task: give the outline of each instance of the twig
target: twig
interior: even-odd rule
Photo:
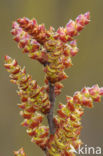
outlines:
[[[50,134],[54,134],[55,132],[55,127],[53,119],[53,113],[55,102],[55,96],[54,89],[54,85],[49,82],[49,98],[51,106],[50,111],[47,115],[48,122],[50,130]]]

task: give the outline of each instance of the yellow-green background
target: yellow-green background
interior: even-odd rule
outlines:
[[[9,82],[8,74],[3,66],[4,59],[4,55],[8,54],[12,57],[17,59],[20,65],[23,66],[25,65],[28,73],[32,74],[33,78],[37,80],[39,84],[43,85],[43,80],[44,74],[41,65],[37,62],[28,58],[26,55],[22,54],[21,49],[17,49],[17,44],[12,40],[12,36],[10,33],[12,21],[16,20],[17,18],[25,16],[29,18],[35,17],[38,21],[38,23],[45,23],[47,28],[51,25],[57,29],[59,25],[63,26],[67,23],[70,18],[75,19],[76,16],[87,11],[91,11],[91,21],[89,25],[82,31],[80,36],[78,36],[78,46],[80,50],[77,56],[73,58],[73,62],[74,66],[66,72],[69,74],[69,78],[63,82],[64,86],[65,86],[61,94],[56,102],[57,106],[58,101],[65,102],[65,95],[72,95],[77,90],[79,90],[85,86],[91,86],[97,83],[101,86],[103,86],[103,0],[0,0],[0,156],[13,156],[12,151],[17,149],[23,146],[28,156],[42,156],[43,154],[41,150],[34,144],[30,142],[30,137],[26,133],[24,128],[19,125],[22,119],[19,115],[19,110],[16,104],[19,103],[19,98],[16,93],[17,87]],[[102,102],[94,105],[96,106],[91,110],[86,110],[83,119],[83,127],[81,137],[84,143],[90,146],[102,146],[103,150],[103,99]]]

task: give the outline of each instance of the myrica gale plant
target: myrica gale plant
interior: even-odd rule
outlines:
[[[66,104],[59,103],[56,116],[53,113],[55,103],[55,99],[61,92],[62,87],[64,85],[60,82],[68,77],[66,73],[65,74],[65,69],[72,67],[72,57],[78,53],[77,43],[74,37],[79,35],[79,33],[90,21],[90,13],[89,12],[79,15],[74,21],[70,20],[65,27],[59,27],[57,31],[51,26],[48,31],[43,24],[39,25],[35,19],[30,20],[26,17],[20,18],[15,22],[13,22],[11,34],[15,37],[12,38],[18,43],[18,47],[22,49],[23,53],[27,53],[30,58],[38,61],[42,64],[45,75],[44,82],[44,86],[40,87],[36,80],[33,80],[31,75],[26,73],[26,69],[21,67],[16,60],[8,56],[5,56],[5,63],[4,65],[8,72],[10,72],[10,76],[11,82],[18,86],[18,90],[17,92],[20,97],[20,104],[17,105],[21,109],[20,114],[24,119],[21,125],[26,127],[26,131],[31,137],[31,141],[35,143],[44,151],[47,156],[73,156],[76,154],[70,151],[73,146],[76,150],[82,143],[79,137],[81,129],[81,118],[84,112],[84,107],[93,108],[93,101],[100,102],[101,98],[103,94],[103,88],[100,88],[97,84],[91,87],[85,87],[80,91],[75,92],[73,96],[66,96]],[[13,152],[15,156],[26,156],[23,147],[17,151]],[[42,122],[45,116],[48,120],[48,126],[42,124]]]

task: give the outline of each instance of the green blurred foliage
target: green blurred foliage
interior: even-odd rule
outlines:
[[[54,26],[56,29],[60,26],[64,26],[70,18],[74,19],[78,15],[87,11],[91,11],[91,23],[82,31],[80,36],[77,37],[78,42],[78,46],[80,50],[77,56],[73,58],[73,62],[74,66],[69,70],[67,70],[68,75],[70,76],[67,80],[63,81],[64,87],[62,94],[58,97],[56,101],[56,105],[60,101],[65,103],[65,95],[72,95],[77,90],[79,90],[85,86],[91,86],[97,83],[101,86],[103,86],[103,24],[103,0],[55,0],[0,0],[0,99],[1,103],[0,108],[0,156],[11,156],[13,155],[12,151],[17,149],[23,146],[28,156],[36,156],[43,155],[43,153],[37,146],[30,142],[30,137],[28,137],[26,133],[24,128],[19,125],[22,119],[19,115],[19,110],[15,103],[19,103],[19,99],[16,93],[16,86],[15,86],[9,82],[8,74],[3,66],[4,60],[4,56],[7,54],[14,58],[16,58],[21,66],[26,66],[27,72],[32,73],[33,78],[37,80],[40,85],[43,85],[43,81],[44,75],[41,65],[37,62],[30,59],[25,55],[22,54],[21,50],[17,48],[17,44],[12,40],[12,36],[10,33],[12,21],[16,20],[17,18],[25,16],[29,18],[35,17],[39,23],[44,23],[48,29],[50,25]],[[89,146],[101,146],[103,143],[103,126],[102,122],[103,114],[103,101],[99,104],[95,104],[94,109],[84,111],[86,112],[83,118],[83,128],[81,136],[83,142]]]

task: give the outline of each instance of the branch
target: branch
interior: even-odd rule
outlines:
[[[55,96],[54,89],[54,85],[49,82],[49,98],[51,106],[50,111],[47,115],[48,122],[50,130],[50,134],[54,134],[55,132],[55,127],[53,119],[53,113],[55,102]]]

